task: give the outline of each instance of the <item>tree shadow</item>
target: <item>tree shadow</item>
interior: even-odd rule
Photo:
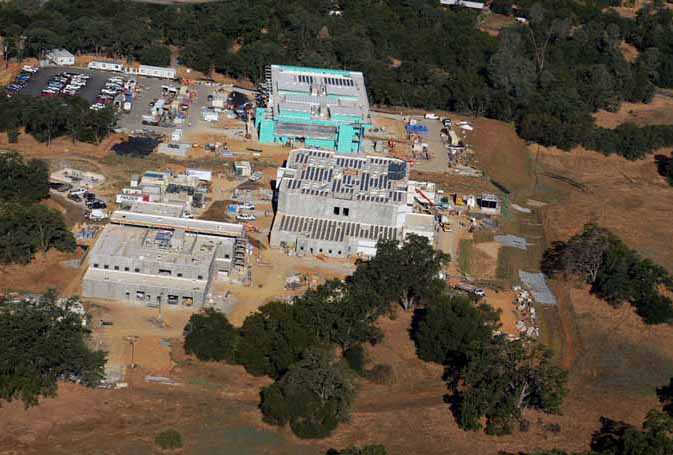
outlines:
[[[601,428],[592,435],[591,446],[591,450],[602,453],[605,452],[612,453],[610,451],[617,447],[623,439],[625,432],[634,427],[624,422],[614,420],[604,416],[600,418]]]
[[[657,396],[659,400],[663,407],[663,411],[667,413],[669,416],[673,417],[673,378],[671,378],[669,384],[656,389]]]
[[[661,154],[657,154],[654,158],[657,166],[657,170],[660,175],[667,178],[670,184],[673,185],[673,155],[670,157]]]

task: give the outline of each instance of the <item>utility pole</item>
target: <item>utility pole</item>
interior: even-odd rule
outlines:
[[[133,370],[136,366],[135,361],[135,344],[139,338],[138,336],[128,336],[124,338],[131,344],[131,364],[130,366]]]

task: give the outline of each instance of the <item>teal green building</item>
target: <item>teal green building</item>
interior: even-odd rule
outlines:
[[[273,65],[268,72],[269,99],[268,107],[256,109],[255,125],[260,143],[277,143],[299,147],[307,147],[334,150],[341,153],[360,153],[365,130],[372,126],[367,94],[362,73],[342,70]]]

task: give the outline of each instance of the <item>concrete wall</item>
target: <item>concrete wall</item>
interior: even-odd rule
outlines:
[[[281,190],[278,197],[278,211],[291,215],[319,218],[331,220],[397,227],[402,227],[403,217],[397,216],[401,213],[410,212],[411,208],[405,206],[344,199],[334,199],[325,197],[299,194],[290,194]],[[334,207],[339,207],[339,216],[334,213]],[[344,215],[344,208],[348,208],[348,216]]]
[[[203,288],[188,290],[178,290],[170,288],[169,283],[165,283],[165,286],[155,284],[145,283],[136,285],[123,282],[90,279],[85,276],[85,278],[82,283],[82,297],[99,298],[137,303],[142,305],[171,304],[174,300],[169,300],[169,296],[173,296],[177,297],[177,305],[188,305],[191,298],[191,305],[198,307],[203,305],[209,288],[208,284]],[[138,292],[143,293],[143,298],[138,298]]]
[[[132,272],[158,276],[163,275],[193,279],[206,279],[210,270],[212,259],[206,263],[197,262],[192,264],[176,264],[154,260],[132,258],[121,256],[105,256],[96,254],[92,254],[89,260],[92,268],[106,270]],[[165,272],[162,271],[170,271],[170,274]]]

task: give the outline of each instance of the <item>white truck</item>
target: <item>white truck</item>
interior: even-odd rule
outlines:
[[[486,295],[484,290],[473,285],[468,283],[462,282],[455,285],[454,288],[465,292],[470,293],[478,297],[485,297],[485,294]]]

